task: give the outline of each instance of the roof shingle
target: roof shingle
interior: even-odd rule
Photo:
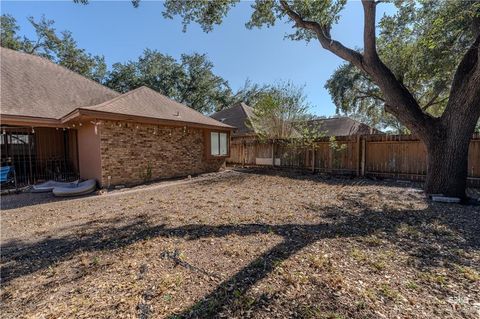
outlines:
[[[249,106],[242,102],[234,105],[228,108],[215,113],[211,115],[212,118],[223,123],[236,127],[233,135],[241,135],[245,134],[254,133],[254,130],[247,124],[253,116],[253,108]]]
[[[143,85],[142,87],[135,89],[113,99],[97,105],[80,108],[90,110],[142,117],[172,121],[178,121],[220,127],[231,128],[231,126],[208,117],[193,109],[175,101]]]
[[[360,135],[377,134],[381,134],[382,132],[376,129],[365,124],[348,117],[339,117],[335,118],[329,118],[314,120],[310,121],[309,123],[316,126],[316,128],[327,136],[341,136]]]
[[[0,105],[2,114],[27,116],[58,119],[79,107],[98,104],[111,99],[120,94],[100,84],[41,57],[4,48],[0,48],[1,58],[0,62],[1,84]]]
[[[62,121],[70,114],[79,109],[133,116],[141,118],[148,118],[226,128],[231,129],[229,125],[217,121],[146,87],[141,87],[126,93],[122,95],[100,84],[41,57],[3,48],[0,48],[1,58],[0,62],[1,70],[1,89],[0,111],[2,115],[36,117]]]
[[[316,128],[327,136],[344,136],[366,134],[380,134],[383,132],[348,117],[338,117],[336,118],[330,118],[314,120],[310,121],[311,125]],[[228,108],[212,114],[211,117],[222,122],[233,126],[237,128],[233,135],[239,135],[252,134],[256,133],[253,128],[247,124],[253,116],[253,108],[243,103],[238,103]]]

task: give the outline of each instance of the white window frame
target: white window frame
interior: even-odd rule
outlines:
[[[214,131],[210,132],[210,156],[221,157],[223,157],[228,156],[229,152],[229,137],[227,132],[223,132]],[[214,139],[218,139],[216,143],[213,143]],[[224,142],[224,147],[222,147],[222,142]],[[223,153],[222,150],[226,150]]]

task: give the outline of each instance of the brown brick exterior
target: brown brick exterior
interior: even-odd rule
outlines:
[[[225,165],[225,158],[212,158],[207,156],[205,139],[209,136],[207,130],[198,128],[184,127],[169,127],[146,124],[109,121],[104,121],[100,126],[100,146],[102,179],[101,183],[103,187],[108,187],[108,176],[111,176],[110,185],[117,185],[121,184],[130,185],[143,183],[151,180],[217,171]]]

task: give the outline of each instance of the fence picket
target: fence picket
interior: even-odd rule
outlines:
[[[337,145],[346,145],[343,150],[333,150],[330,146],[329,138],[320,138],[313,150],[302,147],[289,145],[283,141],[279,141],[275,148],[276,157],[281,159],[280,166],[303,169],[309,169],[313,167],[319,172],[329,172],[354,175],[386,177],[415,180],[422,180],[425,176],[427,168],[425,145],[412,135],[365,135],[367,136],[336,137]],[[256,158],[268,158],[272,156],[271,142],[261,142],[251,136],[245,137],[232,137],[231,144],[230,156],[227,160],[228,164],[256,165]],[[480,135],[476,134],[472,138],[469,151],[468,169],[469,185],[474,186],[480,186]]]

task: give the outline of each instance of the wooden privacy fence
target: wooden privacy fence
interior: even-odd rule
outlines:
[[[409,135],[365,135],[361,136],[336,137],[336,147],[332,147],[331,141],[327,138],[320,139],[313,145],[308,147],[296,145],[282,140],[262,142],[253,137],[233,137],[230,146],[230,156],[226,163],[249,166],[264,165],[271,165],[274,157],[276,166],[311,170],[320,172],[361,176],[371,176],[422,181],[425,177],[427,170],[426,150],[424,144],[413,136]],[[469,186],[480,186],[480,134],[472,136],[469,149],[468,170]]]

